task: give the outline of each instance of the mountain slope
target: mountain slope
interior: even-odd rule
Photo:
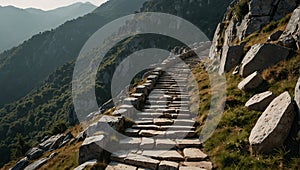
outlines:
[[[1,134],[8,136],[9,138],[2,142],[5,146],[15,142],[17,133],[19,133],[32,144],[34,144],[45,135],[49,133],[44,128],[50,129],[54,126],[53,122],[58,120],[63,121],[67,124],[71,124],[76,122],[73,109],[71,95],[71,86],[72,72],[63,70],[72,70],[74,66],[74,62],[70,62],[58,69],[43,83],[41,87],[16,102],[7,105],[0,111],[1,119]],[[38,76],[47,68],[37,67],[42,63],[44,67],[55,61],[57,66],[68,61],[74,61],[80,49],[84,42],[100,25],[96,21],[100,18],[106,21],[109,20],[105,16],[119,14],[125,15],[126,11],[122,11],[128,4],[128,2],[122,1],[109,1],[89,15],[67,23],[53,31],[44,33],[36,36],[11,52],[7,61],[3,59],[7,64],[13,60],[17,61],[24,58],[17,58],[14,52],[21,56],[28,50],[31,57],[34,56],[36,60],[29,60],[30,66],[36,68],[29,70],[38,70],[36,75],[34,71],[24,76],[30,77],[31,75]],[[150,35],[148,37],[129,39],[116,46],[113,50],[100,68],[96,85],[96,94],[103,100],[98,100],[99,105],[110,98],[110,82],[109,77],[111,77],[116,67],[128,54],[132,53],[131,48],[136,50],[148,47],[153,47],[153,44],[164,49],[169,49],[168,45],[173,45],[167,39]],[[170,5],[169,7],[160,0],[152,0],[150,4],[146,3],[143,6],[142,11],[157,11],[176,14],[183,12],[187,9],[193,9],[191,14],[183,16],[187,19],[197,18],[204,21],[206,20],[206,16],[200,15],[193,15],[199,11],[208,7],[204,6],[196,5],[200,8],[192,8],[196,3],[181,2],[187,6],[179,11],[173,10],[174,6]],[[211,15],[214,16],[210,19],[216,21],[208,25],[203,24],[195,19],[195,24],[205,30],[213,29],[213,25],[222,19],[223,14]],[[17,148],[11,146],[9,152],[4,146],[2,152],[6,152],[6,160],[8,155]],[[19,128],[24,126],[21,122],[25,122],[33,119],[35,123],[27,126],[26,128]],[[66,52],[58,48],[52,47],[56,42],[58,47],[66,46],[63,48],[70,50]],[[217,11],[225,10],[222,6],[230,1],[224,1],[224,4],[219,5]],[[37,48],[40,55],[36,56],[30,50]],[[58,54],[53,54],[51,58],[47,52],[51,52],[56,49]],[[78,42],[67,41],[74,38]],[[115,9],[119,12],[112,13],[112,9]],[[14,73],[14,75],[21,75],[25,73]],[[133,11],[137,10],[130,5]],[[39,42],[45,43],[43,47]],[[54,56],[61,54],[60,58]],[[77,29],[72,29],[75,24]],[[52,43],[46,43],[44,42],[53,41]],[[16,155],[12,154],[17,157],[23,154]],[[167,2],[173,4],[171,0]],[[31,129],[30,132],[25,129]],[[219,2],[215,0],[214,3]],[[15,129],[13,131],[8,129]],[[116,7],[112,6],[113,3]],[[129,1],[133,3],[137,2]],[[80,33],[82,34],[80,39]]]
[[[145,0],[132,0],[128,5],[128,2],[124,0],[112,0],[100,6],[95,12],[71,21],[66,22],[66,23],[54,30],[44,32],[34,36],[19,46],[0,54],[0,82],[6,82],[0,84],[0,88],[3,92],[0,98],[0,106],[13,101],[21,97],[22,97],[35,88],[52,72],[58,67],[76,58],[81,48],[85,42],[95,31],[108,22],[125,15],[133,13],[133,11],[138,10],[144,1]],[[111,8],[112,2],[116,5]]]
[[[45,11],[38,9],[31,8],[25,9],[21,9],[11,6],[4,7],[0,7],[0,21],[1,25],[0,32],[0,52],[11,48],[18,45],[25,40],[29,39],[32,36],[38,33],[55,28],[68,20],[78,18],[76,17],[82,16],[93,11],[97,7],[89,3],[76,3],[69,6],[59,8],[49,11]]]

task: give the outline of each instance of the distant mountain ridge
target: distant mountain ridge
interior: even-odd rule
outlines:
[[[55,28],[67,21],[73,19],[77,18],[91,12],[97,7],[90,3],[83,3],[79,2],[68,6],[58,8],[53,10],[45,11],[38,9],[32,8],[22,9],[12,6],[6,6],[4,7],[0,6],[0,21],[1,25],[0,32],[0,52],[7,50],[13,47],[18,45],[32,36],[41,32]]]

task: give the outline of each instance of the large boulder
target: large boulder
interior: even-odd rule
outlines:
[[[254,95],[252,98],[247,101],[245,105],[248,109],[258,111],[264,111],[276,96],[271,91],[267,91],[262,93]]]
[[[245,77],[256,71],[260,72],[269,67],[274,65],[279,62],[286,59],[289,55],[290,51],[289,49],[278,45],[266,43],[267,44],[259,44],[252,46],[252,47],[248,52],[244,58],[242,62],[242,64],[240,72],[241,76]]]
[[[28,158],[26,157],[22,159],[16,163],[14,167],[10,168],[10,170],[23,170],[29,163]]]
[[[295,116],[294,107],[292,102],[291,97],[288,92],[284,92],[272,101],[270,104],[260,117],[252,130],[250,135],[249,140],[251,147],[252,153],[259,153],[270,152],[273,148],[281,146],[283,144],[289,133]]]
[[[37,159],[41,157],[44,153],[45,152],[41,149],[37,148],[32,148],[28,151],[27,152],[26,154],[25,154],[28,159],[31,160]]]
[[[257,71],[253,73],[244,79],[243,81],[238,84],[238,88],[241,90],[245,90],[245,91],[254,89],[258,87],[262,84],[263,80],[263,79],[260,74]]]
[[[227,46],[223,48],[223,51],[220,66],[219,73],[222,74],[228,72],[237,65],[239,64],[242,59],[244,51],[243,48],[245,47],[241,45],[236,45],[238,46]]]
[[[299,50],[300,48],[300,6],[296,9],[295,9],[287,26],[284,32],[280,38],[280,43],[284,45],[285,46],[292,47],[296,45]]]
[[[82,144],[79,149],[79,156],[78,163],[81,164],[85,163],[87,161],[95,159],[99,161],[101,161],[103,160],[104,150],[101,146],[105,146],[107,142],[107,140],[104,135],[97,135],[99,136],[94,136],[86,138]]]

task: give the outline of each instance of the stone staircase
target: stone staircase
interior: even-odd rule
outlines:
[[[169,66],[166,71],[156,70],[147,78],[154,82],[150,94],[143,96],[138,93],[131,95],[142,97],[144,102],[143,106],[139,106],[141,111],[130,118],[135,122],[133,126],[125,130],[125,135],[129,137],[119,140],[119,146],[121,149],[111,154],[111,161],[105,170],[140,170],[144,169],[163,170],[173,170],[177,169],[181,170],[212,169],[213,167],[206,154],[202,150],[202,145],[196,133],[197,122],[195,120],[196,115],[191,115],[189,108],[190,97],[187,88],[189,74],[190,70],[184,67],[184,64],[180,63]],[[127,100],[133,102],[130,98]]]

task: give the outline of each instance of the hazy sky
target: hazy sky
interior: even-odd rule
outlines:
[[[97,6],[108,0],[0,0],[0,6],[6,6],[10,5],[15,6],[21,8],[31,8],[29,7],[36,8],[46,10],[54,9],[55,8],[65,6],[78,2],[87,2],[87,1]]]

